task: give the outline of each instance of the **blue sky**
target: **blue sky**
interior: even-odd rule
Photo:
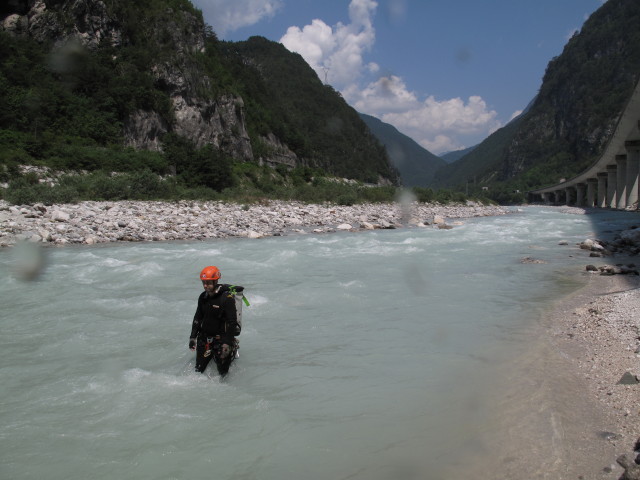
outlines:
[[[571,35],[580,29],[587,18],[603,4],[603,0],[199,0],[191,1],[202,10],[205,20],[223,40],[240,41],[256,34],[284,44],[290,50],[300,53],[321,78],[340,91],[347,102],[360,112],[370,114],[392,125],[430,151],[437,154],[474,145],[505,124],[527,106],[537,93],[548,62],[560,53]]]

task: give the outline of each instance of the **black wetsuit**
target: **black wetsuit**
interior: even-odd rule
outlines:
[[[237,312],[235,300],[235,296],[226,284],[219,284],[212,295],[208,295],[206,291],[199,296],[196,312],[194,316],[190,338],[196,338],[196,371],[203,372],[213,356],[219,373],[223,375],[227,373],[229,367],[235,356],[237,346],[235,337],[240,334],[241,328],[237,321]]]

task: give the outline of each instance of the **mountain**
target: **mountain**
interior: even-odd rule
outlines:
[[[385,150],[357,114],[332,87],[323,84],[301,56],[285,49],[282,45],[257,37],[239,43],[219,41],[215,33],[203,22],[202,13],[187,0],[142,0],[134,3],[124,0],[11,0],[0,8],[0,167],[29,163],[64,169],[120,171],[141,168],[197,180],[200,175],[216,177],[215,167],[226,162],[250,162],[276,166],[321,168],[328,174],[372,183],[397,184],[398,176]]]
[[[372,116],[360,113],[359,115],[375,136],[386,148],[392,163],[399,172],[402,184],[406,186],[417,186],[426,187],[431,185],[435,171],[446,163],[443,160],[422,147],[413,140],[400,132],[394,127]]]
[[[466,191],[469,182],[478,188],[492,184],[498,180],[495,165],[499,163],[506,145],[512,140],[520,122],[521,117],[519,117],[495,132],[477,146],[469,153],[455,162],[446,165],[438,170],[434,176],[434,184],[440,188],[464,187]]]
[[[559,178],[574,176],[594,162],[601,154],[616,125],[618,120],[640,77],[640,29],[636,28],[640,21],[640,3],[636,0],[607,0],[585,23],[581,31],[570,38],[561,55],[549,61],[540,89],[529,110],[489,137],[472,152],[454,164],[446,166],[437,172],[435,180],[437,186],[463,186],[474,178],[478,187],[489,186],[497,200],[507,200],[507,192],[520,191],[555,183]]]
[[[470,147],[464,149],[449,152],[439,155],[447,164],[453,163],[457,161],[466,155],[472,152],[477,146],[477,145]]]

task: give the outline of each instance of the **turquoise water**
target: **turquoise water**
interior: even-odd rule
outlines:
[[[588,263],[597,263],[573,245],[591,235],[603,237],[618,226],[638,219],[620,212],[600,212],[594,215],[569,215],[550,208],[527,208],[506,216],[470,220],[451,230],[413,229],[198,242],[133,244],[47,249],[47,267],[36,281],[24,282],[11,273],[18,261],[11,250],[0,251],[0,289],[3,307],[0,382],[0,477],[10,479],[172,479],[195,478],[236,479],[362,479],[447,478],[446,473],[473,443],[491,407],[487,399],[497,380],[495,372],[535,339],[543,306],[576,288],[575,276]],[[191,321],[201,287],[197,276],[202,266],[219,265],[225,282],[244,285],[252,306],[244,309],[240,356],[224,381],[213,371],[193,373],[194,357],[187,347]],[[546,260],[546,264],[521,264],[524,256]]]

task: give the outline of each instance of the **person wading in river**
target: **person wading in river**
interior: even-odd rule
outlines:
[[[217,283],[221,276],[220,270],[215,266],[207,266],[201,272],[199,277],[202,282],[204,289],[198,299],[189,340],[189,348],[196,351],[196,361],[195,370],[202,374],[213,357],[219,373],[224,376],[235,357],[238,347],[238,343],[236,337],[241,333],[241,325],[238,321],[238,313],[236,303],[236,287]]]

